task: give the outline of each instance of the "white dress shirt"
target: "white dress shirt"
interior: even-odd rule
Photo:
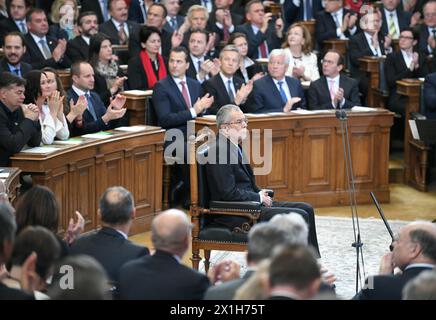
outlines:
[[[190,103],[190,110],[189,108],[192,117],[195,118],[197,117],[197,114],[194,108],[193,107],[193,102],[191,101],[191,97],[188,86],[186,76],[182,77],[184,78],[177,78],[173,77],[173,79],[177,85],[177,86],[181,94],[182,92],[182,86],[179,82],[183,81],[185,82],[185,86],[187,91]]]
[[[286,81],[286,77],[285,77],[282,79],[278,80],[273,78],[273,80],[275,84],[278,91],[280,92],[280,84],[279,86],[278,82],[281,81],[283,82],[282,87],[285,93],[287,100],[289,100],[293,97],[291,95],[290,90]]]
[[[43,56],[47,59],[47,57],[46,57],[42,46],[40,42],[40,40],[44,40],[46,44],[48,49],[50,50],[49,44],[46,38],[46,36],[42,37],[38,37],[38,36],[30,32],[29,32],[32,37],[36,43]]]
[[[200,72],[199,61],[201,65],[205,60],[205,57],[203,56],[199,58],[200,57],[195,57],[194,55],[190,54],[191,59],[193,63],[194,67],[196,71],[196,79],[201,83],[202,83],[210,78],[208,74],[206,74],[204,79],[201,79],[199,75]]]
[[[380,47],[381,45],[380,42],[376,50],[372,44],[372,38],[373,38],[369,33],[365,32],[364,33],[365,37],[370,48],[374,55],[381,57],[382,55],[381,49]]]
[[[230,79],[230,87],[233,92],[234,99],[236,96],[236,91],[234,85],[232,76],[231,78],[227,78],[222,72],[219,72],[221,78],[227,91],[228,91],[228,82]]]
[[[42,137],[42,144],[52,144],[55,138],[57,138],[60,140],[65,140],[69,138],[69,132],[68,125],[64,114],[61,122],[57,117],[54,120],[50,112],[49,106],[46,104],[42,104],[42,112],[39,117],[39,121],[41,125]]]
[[[401,52],[406,65],[410,70],[410,68],[413,58],[413,52],[409,55],[405,50],[401,49]]]
[[[84,36],[86,35],[81,35],[82,39],[84,40],[87,45],[91,44],[90,43],[90,37]]]
[[[335,21],[335,14],[340,26],[336,28],[336,33],[338,38],[343,39],[348,39],[342,31],[343,18],[344,16],[343,8],[340,8],[338,11],[330,13],[334,21]],[[356,25],[351,29],[349,29],[350,34],[353,35],[356,33],[357,29]]]

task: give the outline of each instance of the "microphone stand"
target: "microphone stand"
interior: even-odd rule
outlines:
[[[348,117],[346,111],[341,108],[340,101],[337,105],[336,117],[340,120],[343,146],[346,172],[347,176],[348,184],[349,202],[352,215],[352,219],[354,238],[352,245],[356,250],[356,294],[359,290],[359,284],[362,289],[362,272],[364,280],[366,278],[363,251],[363,244],[361,241],[359,219],[357,211],[357,206],[355,192],[355,183],[352,163],[351,152],[348,128]]]

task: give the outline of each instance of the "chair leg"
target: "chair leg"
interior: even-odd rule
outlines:
[[[204,264],[205,266],[205,271],[207,275],[210,265],[210,256],[211,250],[204,250],[205,258]]]
[[[198,249],[192,249],[192,259],[191,257],[192,265],[193,269],[198,270],[199,268],[199,263],[201,260],[201,258],[199,254],[200,250]]]

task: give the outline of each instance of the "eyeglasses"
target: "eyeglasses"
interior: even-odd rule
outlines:
[[[241,125],[243,123],[248,124],[248,119],[246,118],[242,119],[239,119],[233,122],[224,123],[227,124],[234,124]]]
[[[400,35],[399,39],[400,39],[414,40],[414,38],[412,37],[406,36],[402,36]]]
[[[436,12],[432,12],[430,13],[425,13],[424,16],[426,18],[430,18],[436,16]]]
[[[326,63],[324,64],[335,64],[336,62],[335,61],[322,59],[321,62],[322,64]]]

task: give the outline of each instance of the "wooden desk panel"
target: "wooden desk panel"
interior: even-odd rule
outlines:
[[[43,155],[22,153],[18,153],[11,158],[13,166],[18,167],[24,172],[31,174],[35,183],[48,186],[56,195],[61,206],[61,216],[59,229],[61,233],[67,225],[75,210],[81,211],[85,219],[85,231],[97,229],[98,225],[97,211],[99,199],[108,186],[121,185],[131,191],[135,199],[136,217],[131,232],[136,233],[149,230],[151,220],[157,211],[161,211],[162,195],[162,173],[164,130],[157,127],[147,127],[147,130],[130,134],[113,130],[114,136],[107,139],[99,140],[90,139],[78,146],[61,146],[62,150],[52,153]]]
[[[129,121],[129,125],[149,124],[147,117],[148,114],[149,102],[151,100],[153,91],[149,90],[141,91],[143,90],[133,90],[129,91],[125,91],[120,93],[126,97],[126,105]],[[136,93],[132,94],[132,91]]]
[[[376,100],[375,96],[374,91],[378,89],[380,85],[380,62],[383,58],[367,56],[358,59],[360,63],[359,68],[361,71],[365,72],[368,78],[368,92],[367,103],[369,107],[373,107],[377,108],[380,106],[376,104]]]
[[[274,189],[276,200],[301,201],[306,201],[316,206],[348,205],[348,186],[346,178],[341,129],[339,121],[332,112],[324,114],[308,115],[298,115],[291,113],[287,115],[277,116],[249,117],[249,129],[272,129],[272,169],[270,174],[256,177],[259,187]],[[349,131],[356,190],[356,199],[359,204],[370,203],[369,191],[374,191],[381,202],[389,202],[390,198],[388,174],[390,128],[393,122],[393,113],[379,108],[379,111],[371,113],[351,113],[349,119]],[[206,126],[216,131],[214,120],[198,118],[195,122],[195,130],[197,131]],[[263,141],[263,132],[259,138]],[[260,152],[263,156],[263,145]]]

